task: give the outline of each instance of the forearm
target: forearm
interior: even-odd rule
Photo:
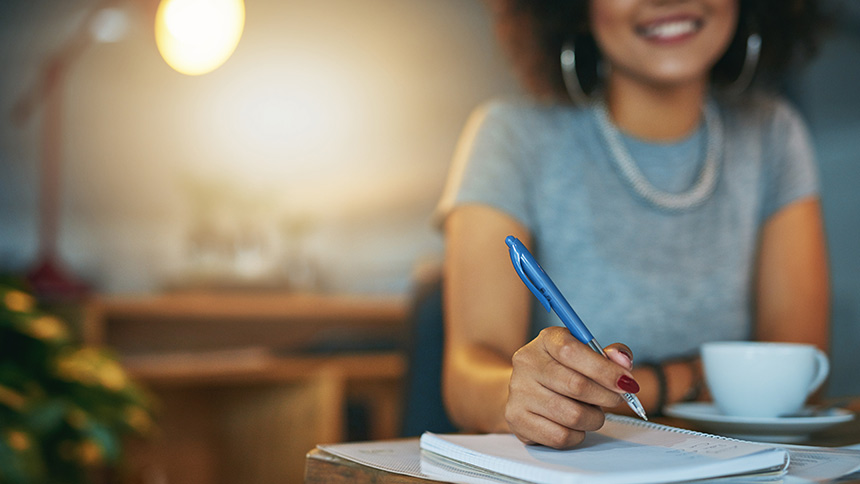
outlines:
[[[473,345],[449,350],[444,367],[444,399],[447,410],[452,421],[463,430],[479,432],[510,432],[504,414],[512,368],[509,360],[484,347]]]
[[[511,234],[528,241],[528,234],[520,224],[505,214],[487,206],[470,205],[456,209],[446,220],[445,305],[445,322],[446,344],[443,371],[443,391],[447,410],[452,421],[464,430],[487,432],[495,431],[508,432],[504,415],[512,369],[511,357],[527,340],[531,295],[512,270],[504,238]]]
[[[765,226],[757,270],[755,339],[762,341],[780,341],[812,344],[827,352],[829,341],[830,293],[826,245],[819,201],[811,197],[791,204],[772,217]]]

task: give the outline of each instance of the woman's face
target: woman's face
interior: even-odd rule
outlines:
[[[630,80],[658,87],[670,87],[692,82],[702,82],[707,80],[710,70],[726,50],[735,32],[738,14],[738,0],[590,0],[590,22],[593,35],[605,59],[609,61],[611,76],[623,76]]]

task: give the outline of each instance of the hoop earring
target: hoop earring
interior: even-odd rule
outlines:
[[[762,40],[758,33],[753,32],[748,36],[746,44],[746,53],[743,66],[737,78],[730,84],[725,89],[730,96],[739,96],[745,92],[749,87],[756,71],[760,56]]]
[[[576,62],[575,45],[573,41],[567,41],[563,44],[560,57],[562,74],[567,93],[572,101],[578,105],[584,105],[588,104],[592,101],[591,97],[586,94],[581,85],[576,69]]]

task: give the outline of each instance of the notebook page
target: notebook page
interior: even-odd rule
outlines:
[[[541,446],[525,446],[511,434],[477,435],[445,435],[425,434],[421,440],[421,448],[465,463],[517,478],[542,483],[567,483],[590,482],[615,483],[642,482],[669,482],[784,469],[789,461],[785,450],[643,422],[625,417],[610,415],[601,431],[588,433],[585,441],[574,449],[561,451]]]
[[[333,455],[370,467],[388,472],[443,482],[455,482],[463,484],[509,484],[516,481],[508,478],[490,475],[485,471],[470,470],[441,461],[427,460],[420,452],[418,440],[397,440],[330,444],[318,444],[317,448]]]
[[[788,470],[788,475],[805,479],[814,482],[822,482],[844,477],[849,475],[856,474],[860,471],[860,450],[841,448],[833,448],[789,445],[784,445],[790,456],[790,464]]]

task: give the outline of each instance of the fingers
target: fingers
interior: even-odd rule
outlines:
[[[604,348],[605,353],[609,359],[629,370],[632,370],[633,366],[633,354],[629,347],[621,343],[615,343]]]
[[[625,358],[622,351],[630,351],[623,345],[612,345],[611,360],[604,357],[578,341],[563,328],[548,328],[546,337],[540,338],[546,350],[561,366],[572,369],[587,381],[582,381],[575,375],[568,376],[566,381],[548,383],[561,392],[566,386],[571,391],[585,398],[588,403],[604,406],[613,406],[620,403],[607,393],[637,393],[640,387],[631,374],[632,360],[629,367],[616,362]],[[556,378],[565,378],[556,372]]]
[[[550,357],[541,370],[535,374],[535,378],[540,385],[553,392],[588,404],[604,407],[612,407],[621,403],[621,398],[619,393],[603,386],[587,375],[581,364],[572,368],[563,364],[554,357],[549,351]],[[588,349],[589,358],[593,355],[613,366],[618,366]],[[594,373],[600,372],[599,368]]]
[[[518,434],[516,435],[524,444],[539,444],[544,445],[558,449],[566,449],[574,447],[582,442],[586,436],[586,432],[575,430],[562,426],[551,420],[535,414],[526,423],[524,427],[524,431],[531,435],[538,435],[542,436],[539,441],[530,439]]]
[[[631,360],[624,352],[630,352],[624,345],[613,345],[609,353],[616,353],[611,361],[579,342],[564,328],[550,328],[543,331],[540,336],[516,352],[513,357],[513,370],[510,381],[505,417],[512,431],[524,442],[542,444],[557,448],[568,448],[584,440],[585,432],[599,429],[604,424],[605,416],[601,407],[614,407],[623,404],[621,393],[639,390],[630,373]]]
[[[561,394],[533,379],[527,378],[521,378],[517,377],[511,379],[511,395],[528,397],[515,401],[518,405],[517,411],[543,416],[567,428],[587,431],[600,429],[604,422],[604,415],[599,406],[588,403],[580,399]],[[621,403],[621,397],[616,394],[614,402]]]
[[[511,429],[524,443],[537,443],[561,449],[575,446],[585,438],[585,432],[599,429],[604,424],[605,416],[601,408],[557,393],[541,384],[529,375],[524,375],[525,369],[515,367],[511,380],[509,396],[505,411],[505,417]]]

